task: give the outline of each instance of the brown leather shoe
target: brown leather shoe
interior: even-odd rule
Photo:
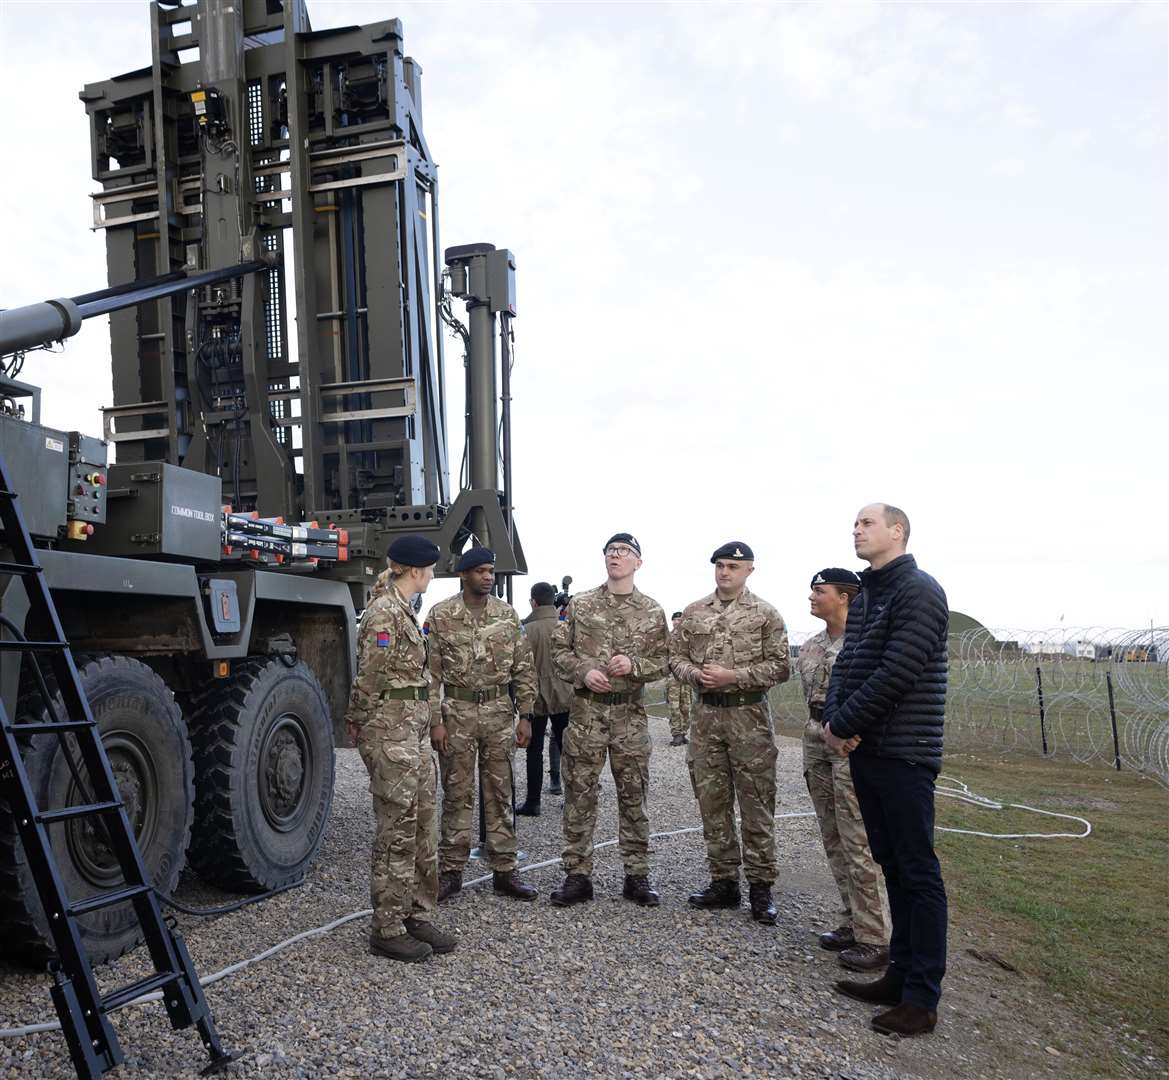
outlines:
[[[775,925],[777,921],[777,910],[772,900],[770,884],[759,882],[750,882],[749,887],[749,901],[752,919],[765,925]]]
[[[819,936],[820,948],[831,951],[840,951],[851,947],[856,943],[852,927],[848,925],[843,925]]]
[[[550,893],[550,901],[555,906],[568,906],[593,899],[593,889],[591,881],[588,877],[580,874],[571,873],[566,876],[564,883]]]
[[[706,909],[738,908],[741,904],[741,894],[738,882],[733,879],[714,879],[704,890],[690,894],[687,901],[691,906]]]
[[[871,1025],[874,1030],[880,1033],[908,1038],[932,1032],[936,1026],[937,1012],[908,1002],[903,1002],[889,1010],[873,1017]]]
[[[424,943],[430,947],[434,954],[447,954],[455,949],[457,942],[455,937],[440,930],[431,923],[410,917],[404,920],[404,925],[408,935],[418,942]]]
[[[886,968],[889,963],[889,951],[887,946],[859,942],[838,953],[838,963],[843,967],[849,970],[861,972],[874,972]]]
[[[514,869],[509,871],[493,871],[493,890],[496,894],[523,901],[534,901],[538,895],[538,890],[533,886],[522,881]]]
[[[403,962],[411,963],[424,961],[431,957],[434,951],[429,944],[415,938],[411,934],[404,933],[393,937],[383,937],[376,935],[370,935],[369,950],[371,954],[378,955]]]
[[[878,980],[866,982],[857,980],[837,980],[834,985],[838,992],[860,1001],[872,1004],[891,1005],[900,1005],[903,985],[903,979],[891,969],[886,969],[885,973]]]
[[[462,871],[448,871],[440,874],[439,887],[437,901],[440,903],[462,890]]]
[[[623,894],[624,898],[631,900],[642,906],[658,906],[660,902],[660,895],[651,886],[647,876],[641,875],[626,875],[624,879]]]

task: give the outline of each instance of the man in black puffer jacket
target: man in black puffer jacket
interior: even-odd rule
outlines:
[[[891,913],[890,967],[878,982],[837,981],[838,991],[870,1003],[893,1006],[872,1019],[873,1028],[883,1033],[910,1036],[933,1031],[946,958],[947,905],[945,889],[934,847],[934,786],[941,765],[948,662],[948,606],[944,591],[905,551],[911,526],[903,510],[878,502],[859,511],[853,532],[856,555],[871,565],[861,575],[862,589],[850,605],[844,643],[834,666],[824,708],[825,741],[836,753],[849,754],[848,740],[861,739],[849,756],[854,786],[874,859],[883,867]]]

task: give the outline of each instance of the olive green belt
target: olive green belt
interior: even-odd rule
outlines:
[[[765,696],[764,691],[740,691],[738,692],[718,692],[701,694],[701,702],[706,705],[721,707],[733,707],[757,704],[763,701]]]
[[[590,699],[595,702],[606,705],[628,704],[640,700],[641,694],[641,687],[629,692],[595,692],[585,688],[575,688],[576,696]]]
[[[504,694],[507,690],[506,684],[476,689],[444,683],[443,690],[446,697],[456,700],[482,704],[492,701]]]
[[[412,687],[406,687],[385,689],[380,692],[381,700],[418,700],[423,701],[428,700],[429,694],[428,687]]]

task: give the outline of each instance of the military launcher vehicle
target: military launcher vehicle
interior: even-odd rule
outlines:
[[[83,89],[94,181],[93,225],[106,239],[108,288],[0,312],[0,448],[147,867],[159,892],[170,895],[185,864],[224,889],[263,892],[302,878],[319,849],[332,802],[334,744],[344,739],[344,713],[354,666],[356,620],[396,530],[427,534],[443,551],[439,572],[448,572],[472,536],[496,549],[501,580],[527,569],[511,520],[509,354],[515,310],[514,259],[488,243],[440,250],[437,170],[422,128],[422,68],[406,54],[399,20],[314,32],[303,0],[152,2],[148,64]],[[39,364],[37,349],[76,334],[86,318],[109,314],[114,394],[98,437],[41,424],[41,391],[21,369],[67,379],[68,355]],[[17,960],[41,962],[51,949],[44,916],[4,793],[5,769],[0,767],[0,950]],[[26,656],[10,643],[39,637],[0,537],[0,664],[0,690],[6,715],[34,723],[43,710]],[[79,817],[52,825],[52,848],[69,893],[80,896],[116,885],[117,866],[101,833]],[[463,483],[451,490],[442,323],[462,338],[467,402]],[[25,761],[40,803],[68,807],[79,795],[56,734],[27,736]],[[127,904],[83,916],[84,942],[95,962],[133,946],[137,927]],[[296,335],[289,334],[289,300],[295,297]],[[454,314],[454,300],[466,302],[466,325]]]

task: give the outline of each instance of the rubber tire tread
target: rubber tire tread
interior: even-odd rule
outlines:
[[[0,952],[7,961],[27,967],[43,968],[55,954],[55,947],[39,916],[43,917],[35,893],[20,837],[7,802],[0,799]],[[75,661],[82,684],[89,680],[89,669],[95,664],[108,671],[132,667],[137,673],[145,673],[167,694],[172,694],[165,682],[144,663],[129,657],[113,655],[76,655]],[[141,934],[126,935],[125,939],[96,949],[94,939],[86,934],[82,923],[82,939],[92,966],[106,964],[134,949],[142,940]],[[39,690],[33,689],[19,696],[16,717],[41,717],[45,710]],[[168,894],[173,890],[184,865],[181,856],[189,846],[193,814],[188,813],[172,881],[154,883]],[[184,730],[182,713],[176,701],[174,707],[185,755],[186,775],[193,776],[194,766],[191,743]],[[65,711],[52,673],[45,671],[45,679],[59,716]],[[33,740],[53,740],[52,734],[21,738],[26,755]],[[35,777],[31,777],[35,792],[40,786]]]
[[[230,774],[248,748],[241,745],[239,714],[249,707],[249,698],[269,667],[302,672],[315,689],[323,706],[329,746],[332,754],[332,725],[324,692],[312,670],[301,661],[290,668],[277,658],[254,658],[233,665],[231,683],[193,696],[190,701],[198,710],[189,721],[194,752],[196,784],[195,819],[187,863],[207,882],[226,890],[253,893],[274,889],[298,880],[317,855],[325,833],[324,826],[302,865],[285,874],[261,874],[242,854],[234,820]],[[333,763],[330,758],[326,821],[331,807],[333,792]],[[257,805],[251,812],[261,813]]]

